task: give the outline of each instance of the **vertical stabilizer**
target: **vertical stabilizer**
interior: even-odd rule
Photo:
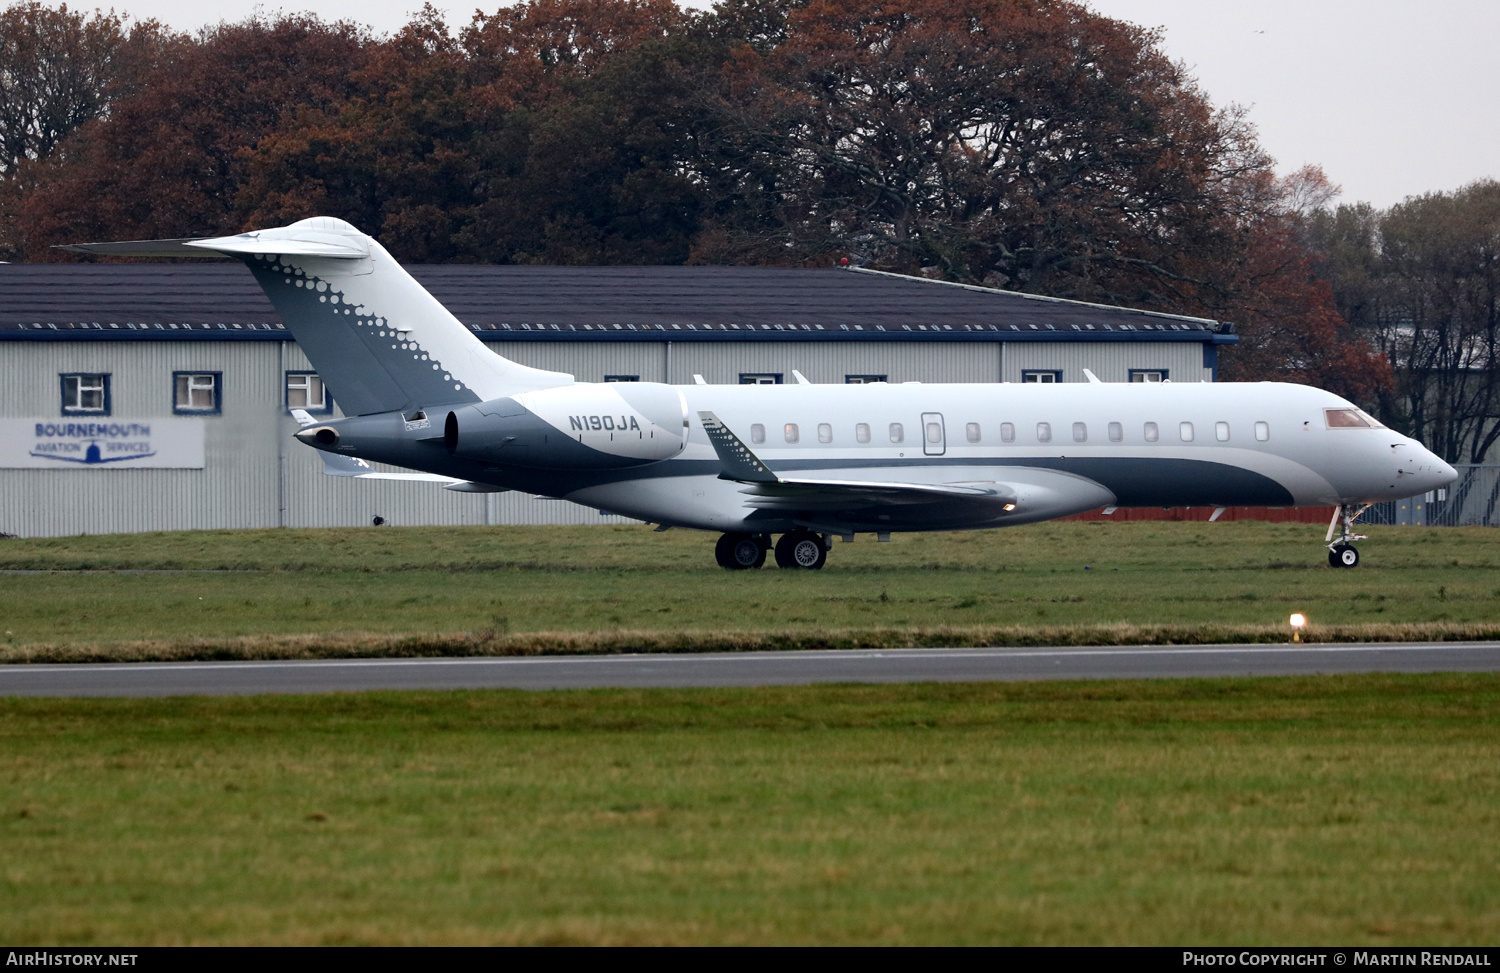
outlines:
[[[294,337],[347,414],[357,415],[486,401],[524,392],[573,384],[573,376],[523,366],[495,354],[401,267],[380,244],[345,221],[321,216],[282,227],[221,238],[80,245],[68,249],[116,255],[223,254],[246,262]]]

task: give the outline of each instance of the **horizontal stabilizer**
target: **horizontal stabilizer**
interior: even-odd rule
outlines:
[[[106,256],[156,257],[210,257],[273,254],[288,256],[363,259],[370,257],[369,247],[362,247],[331,234],[310,230],[289,234],[286,228],[227,236],[207,238],[187,238],[74,244],[57,247],[69,251]]]
[[[57,249],[103,256],[136,257],[173,257],[218,258],[228,255],[190,245],[198,241],[194,238],[173,239],[88,243],[56,246]]]

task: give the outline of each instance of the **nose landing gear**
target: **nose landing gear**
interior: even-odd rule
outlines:
[[[1325,538],[1329,548],[1328,562],[1331,567],[1346,568],[1358,567],[1360,555],[1351,542],[1366,539],[1366,535],[1354,534],[1353,527],[1355,520],[1369,508],[1370,504],[1359,505],[1357,509],[1354,504],[1340,504],[1335,510]],[[1339,536],[1338,541],[1334,540],[1336,532]]]

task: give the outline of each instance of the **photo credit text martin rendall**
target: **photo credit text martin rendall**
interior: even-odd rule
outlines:
[[[1371,950],[1342,949],[1238,950],[1209,949],[1205,950],[1183,950],[1182,966],[1305,967],[1385,967],[1396,966],[1443,967],[1492,967],[1493,949],[1468,949],[1438,950],[1411,948],[1391,948]]]

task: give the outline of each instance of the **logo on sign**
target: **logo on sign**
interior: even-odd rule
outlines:
[[[35,427],[35,444],[29,455],[46,460],[93,465],[141,460],[157,454],[150,444],[150,425],[139,423],[53,423],[36,422]]]

